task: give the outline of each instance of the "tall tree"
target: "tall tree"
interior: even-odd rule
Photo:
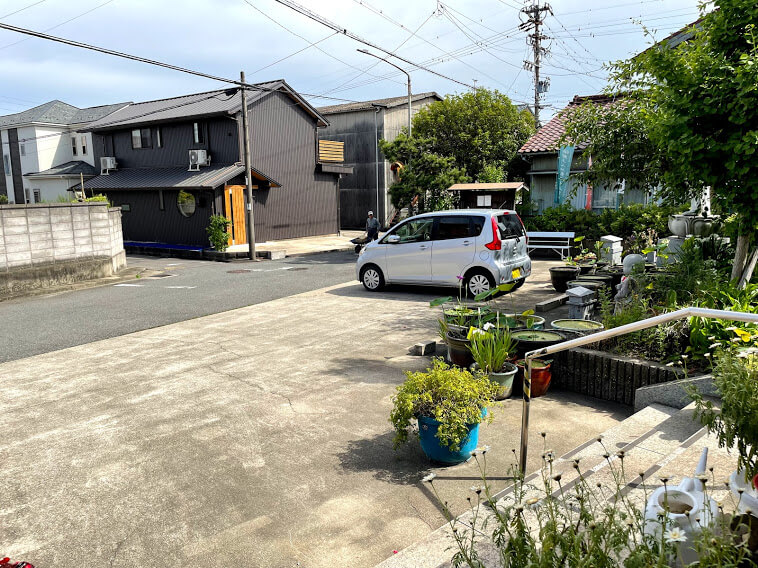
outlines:
[[[624,95],[625,103],[613,106],[611,113],[583,108],[568,117],[567,133],[573,141],[588,143],[584,153],[592,156],[595,181],[616,181],[636,170],[638,184],[652,187],[661,182],[664,197],[680,199],[699,195],[704,186],[711,186],[713,197],[721,208],[738,213],[740,229],[732,273],[732,279],[738,278],[745,266],[750,245],[758,229],[758,66],[758,4],[753,0],[715,0],[713,10],[702,17],[693,28],[693,38],[675,45],[670,41],[661,42],[633,58],[613,65],[614,77],[611,94]],[[634,143],[627,145],[630,136]]]
[[[413,118],[413,137],[409,140],[405,132],[390,143],[382,140],[381,147],[386,158],[404,164],[398,183],[389,188],[395,207],[406,206],[415,195],[419,195],[421,210],[448,208],[454,203],[444,190],[453,183],[471,180],[498,180],[523,178],[526,165],[516,154],[521,145],[534,133],[533,118],[528,110],[520,110],[502,93],[481,88],[473,92],[449,96],[420,110]]]

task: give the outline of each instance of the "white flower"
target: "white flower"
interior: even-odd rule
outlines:
[[[431,473],[422,478],[422,482],[426,482],[430,483],[436,478],[436,474],[435,473]]]
[[[705,358],[709,358],[711,357],[711,353],[710,352],[706,352],[705,354],[704,352],[704,356]]]
[[[684,354],[680,356],[682,357],[681,358],[684,360],[688,359],[689,356]]]
[[[486,332],[487,331],[490,329],[496,328],[495,327],[495,325],[490,322],[488,322],[484,324],[483,328]]]
[[[721,343],[714,343],[709,346],[709,349],[716,349],[721,347]]]
[[[687,540],[686,534],[678,527],[673,527],[664,533],[664,537],[667,543],[684,542]]]
[[[668,367],[672,367],[674,366],[674,362],[670,362],[665,365]]]
[[[473,328],[472,331],[472,336],[476,335],[480,335],[482,336],[486,335],[486,332],[481,329],[477,328]]]

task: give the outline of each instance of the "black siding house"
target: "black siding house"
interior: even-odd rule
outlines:
[[[83,183],[86,195],[104,193],[115,206],[121,206],[124,240],[128,242],[150,242],[208,247],[206,230],[211,214],[222,214],[232,220],[233,244],[245,244],[245,182],[242,151],[241,96],[237,89],[215,91],[130,105],[90,125],[96,162],[102,166],[101,174]],[[328,124],[323,117],[283,81],[257,84],[258,90],[248,90],[256,242],[337,233],[339,229],[338,212],[338,181],[341,173],[349,173],[351,169],[318,163],[318,129]],[[204,150],[209,161],[190,167],[191,150]],[[106,158],[115,158],[116,168],[111,169]]]

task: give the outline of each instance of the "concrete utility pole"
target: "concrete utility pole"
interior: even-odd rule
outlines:
[[[549,38],[541,33],[540,28],[543,22],[543,13],[548,12],[552,14],[552,7],[547,3],[540,5],[538,0],[533,0],[532,5],[523,8],[521,12],[527,15],[527,20],[518,27],[522,30],[534,30],[528,36],[528,42],[533,46],[533,62],[525,61],[523,66],[528,70],[533,70],[534,76],[534,108],[535,126],[538,130],[540,126],[539,112],[542,107],[540,103],[540,95],[548,91],[549,85],[549,78],[544,80],[540,80],[540,70],[541,56],[547,53],[547,49],[541,46],[541,41]]]
[[[250,147],[250,141],[249,122],[245,81],[245,72],[241,71],[240,76],[241,88],[242,120],[244,161],[245,169],[247,212],[246,220],[247,230],[247,235],[249,248],[248,255],[250,260],[256,260],[254,219],[252,185],[252,171]]]
[[[402,68],[387,60],[387,59],[372,53],[364,49],[358,49],[357,51],[374,57],[379,59],[401,71],[407,76],[408,116],[408,133],[409,139],[412,135],[412,96],[411,77],[409,73]]]

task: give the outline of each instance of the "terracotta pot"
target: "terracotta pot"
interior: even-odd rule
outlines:
[[[537,359],[532,360],[531,387],[531,394],[532,398],[543,396],[547,392],[551,379],[551,364]],[[517,365],[521,371],[522,377],[525,370],[524,360],[519,360]]]

